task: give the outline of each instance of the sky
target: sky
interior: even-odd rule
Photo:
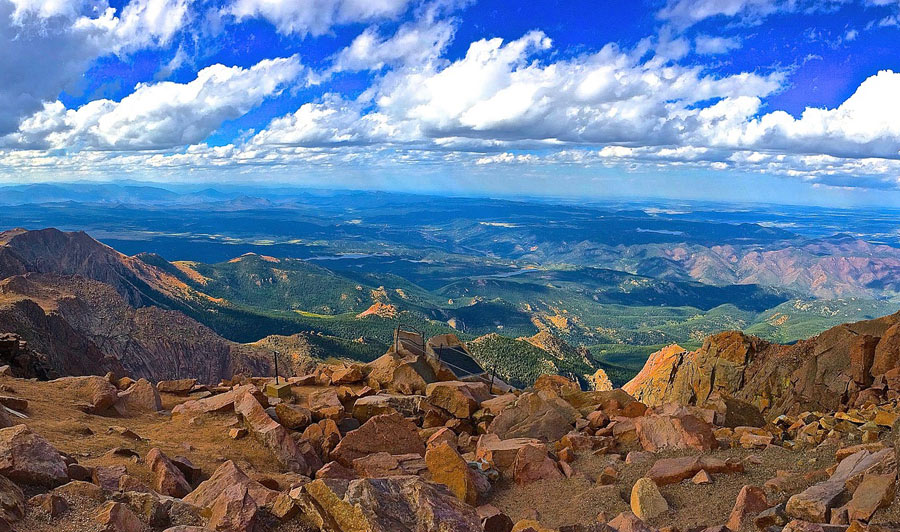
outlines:
[[[740,200],[829,205],[900,205],[900,0],[573,0],[516,2],[481,0],[0,0],[0,181],[9,183],[137,180],[159,183],[232,183],[481,194]]]

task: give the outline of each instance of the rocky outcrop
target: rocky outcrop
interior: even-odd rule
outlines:
[[[731,397],[755,406],[769,419],[783,413],[795,413],[805,410],[836,410],[842,405],[852,405],[863,390],[867,390],[883,369],[891,366],[892,334],[900,320],[899,313],[891,316],[835,327],[817,336],[790,346],[771,344],[738,332],[726,332],[709,337],[698,351],[687,352],[677,346],[671,346],[651,355],[641,372],[623,388],[637,399],[651,406],[669,403],[703,406],[719,397]],[[882,394],[886,387],[880,386],[873,393]]]

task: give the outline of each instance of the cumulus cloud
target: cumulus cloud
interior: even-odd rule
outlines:
[[[372,21],[395,18],[405,12],[412,0],[235,0],[223,11],[239,20],[254,18],[262,18],[272,23],[283,34],[313,35],[322,35],[329,32],[335,25]]]
[[[711,99],[766,96],[780,87],[781,74],[741,74],[722,78],[704,75],[701,68],[681,66],[659,57],[644,59],[643,49],[628,53],[611,44],[596,53],[565,60],[543,63],[538,60],[552,48],[552,40],[537,30],[509,43],[496,38],[472,43],[464,58],[451,63],[431,64],[426,68],[390,70],[357,101],[348,102],[335,95],[317,104],[308,104],[292,115],[274,121],[253,140],[258,143],[271,142],[296,145],[319,144],[331,138],[340,143],[422,143],[444,148],[457,147],[469,140],[469,147],[499,147],[511,142],[554,144],[567,143],[639,143],[662,144],[677,142],[687,129],[697,127],[696,111],[689,108],[697,102]]]
[[[201,142],[225,121],[242,116],[267,98],[279,93],[298,78],[304,68],[295,57],[265,60],[248,69],[215,65],[202,69],[194,80],[184,84],[165,82],[138,85],[132,93],[118,102],[107,100],[95,100],[75,109],[68,109],[60,102],[46,103],[43,110],[24,121],[17,132],[6,137],[2,143],[18,148],[133,150],[172,148]]]
[[[3,48],[0,58],[0,70],[3,74],[3,81],[0,85],[0,135],[14,131],[23,118],[40,110],[45,102],[55,100],[61,92],[77,81],[95,59],[110,53],[126,53],[139,48],[165,44],[182,28],[188,17],[188,0],[133,0],[119,12],[100,1],[56,0],[0,0],[0,44]]]

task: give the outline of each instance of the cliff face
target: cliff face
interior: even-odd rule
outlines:
[[[688,352],[677,346],[671,346],[650,356],[643,370],[623,388],[646,404],[653,406],[671,402],[692,405],[704,405],[715,391],[753,404],[769,417],[810,409],[833,410],[869,397],[899,391],[898,345],[900,313],[882,318],[838,326],[810,339],[789,346],[773,344],[736,332],[725,332],[709,337],[698,351]]]
[[[238,372],[268,374],[271,362],[268,356],[252,356],[254,349],[227,341],[206,327],[179,312],[152,307],[133,308],[110,285],[76,276],[31,273],[9,277],[0,283],[0,331],[19,333],[32,349],[44,355],[53,376],[95,374],[108,372],[158,380],[192,377],[204,382],[214,382]]]
[[[43,230],[27,231],[19,229],[0,233],[0,279],[27,273],[48,273],[83,277],[109,285],[130,305],[135,307],[153,305],[167,307],[170,299],[182,299],[201,296],[176,277],[137,258],[124,255],[95,240],[83,232],[64,232],[52,228]]]

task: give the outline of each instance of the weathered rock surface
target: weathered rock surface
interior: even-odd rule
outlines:
[[[307,461],[304,454],[309,457],[311,453],[303,453],[297,443],[292,437],[288,430],[268,416],[262,406],[252,394],[245,393],[234,400],[234,411],[242,417],[248,430],[264,445],[270,450],[280,465],[290,471],[308,475],[312,475],[313,467]]]
[[[656,484],[650,479],[646,478],[640,478],[635,483],[631,492],[630,503],[631,509],[635,516],[643,520],[653,519],[667,512],[669,508],[668,504],[659,491]]]
[[[481,520],[473,507],[466,504],[452,494],[442,485],[425,482],[417,477],[393,477],[384,479],[329,480],[316,480],[304,486],[303,490],[310,498],[324,525],[324,529],[333,532],[411,532],[430,531],[453,532],[471,532],[481,529]]]
[[[361,427],[347,434],[334,449],[331,454],[332,458],[347,467],[352,467],[353,460],[377,452],[386,452],[390,454],[417,454],[421,456],[425,456],[425,445],[414,424],[403,418],[398,414],[382,414],[374,417],[365,422]]]
[[[37,485],[51,488],[68,482],[67,466],[62,456],[46,439],[33,432],[24,425],[17,425],[12,427],[0,429],[0,474],[18,483],[29,485]]]
[[[488,428],[489,432],[498,435],[501,439],[522,438],[533,438],[548,441],[554,441],[571,431],[579,414],[568,402],[555,395],[544,392],[525,392],[515,402],[508,406],[495,417]]]

